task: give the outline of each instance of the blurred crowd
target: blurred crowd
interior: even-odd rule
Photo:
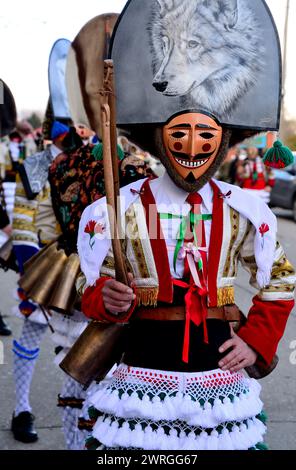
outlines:
[[[274,173],[271,168],[266,167],[263,163],[262,159],[264,154],[264,150],[253,147],[248,147],[244,148],[237,146],[230,149],[226,158],[223,164],[220,168],[216,177],[218,179],[238,186],[245,190],[250,191],[262,198],[268,203],[270,198],[270,194],[275,182],[275,178]]]

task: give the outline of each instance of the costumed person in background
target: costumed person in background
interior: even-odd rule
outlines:
[[[105,199],[98,200],[84,211],[80,224],[78,246],[82,270],[86,278],[86,287],[82,299],[82,310],[89,318],[110,323],[129,323],[126,330],[127,338],[121,362],[108,380],[102,381],[90,399],[95,424],[87,446],[93,449],[210,450],[264,449],[265,425],[259,383],[254,378],[272,371],[275,353],[294,303],[295,272],[276,238],[277,226],[275,217],[262,200],[234,186],[213,179],[229,148],[262,130],[262,123],[269,121],[268,129],[279,129],[280,53],[277,32],[265,2],[230,1],[204,2],[189,0],[141,0],[141,11],[138,0],[130,0],[114,31],[111,54],[116,72],[117,125],[129,133],[129,139],[160,158],[167,171],[163,177],[133,183],[121,190],[122,225],[125,229],[124,247],[130,286],[117,282]],[[251,284],[259,289],[244,325],[234,299],[234,286],[239,262],[249,271]],[[131,87],[129,70],[138,67]]]
[[[2,191],[1,189],[2,183],[0,178],[0,231],[4,232],[5,238],[6,239],[11,235],[12,231],[12,229],[9,218],[5,209],[2,205],[3,201],[1,201]],[[12,332],[4,320],[2,315],[0,311],[0,336],[10,336]],[[0,249],[2,244],[1,241],[1,232],[0,234]]]
[[[6,175],[5,168],[5,159],[8,149],[7,140],[4,140],[11,131],[15,128],[16,122],[16,107],[13,95],[7,85],[0,79],[0,88],[3,93],[3,102],[0,101],[0,159],[1,166],[0,183],[0,248],[8,239],[11,235],[11,220],[7,208],[8,204],[11,209],[10,204],[9,196],[7,192],[7,184],[5,190],[5,184],[3,181]],[[11,334],[11,330],[4,321],[0,312],[0,335],[4,336],[8,336]],[[2,267],[1,254],[0,256],[0,267]]]
[[[6,158],[8,151],[8,139],[5,137],[1,138],[0,139],[0,176],[3,180],[5,177],[6,162]]]
[[[54,211],[63,233],[63,241],[61,245],[68,255],[77,251],[77,239],[79,223],[83,212],[87,206],[105,195],[104,172],[102,158],[103,151],[102,144],[93,145],[89,144],[67,154],[63,153],[56,158],[49,170],[49,178]],[[87,413],[88,401],[85,405],[86,412],[80,412],[85,395],[81,386],[70,377],[65,382],[63,393],[59,396],[58,405],[64,410],[64,421],[72,420],[72,426],[65,427],[65,438],[71,442],[71,436],[76,428],[76,448],[83,448],[86,434],[89,428],[89,422]],[[53,341],[62,348],[56,359],[56,363],[60,363],[74,342],[82,332],[87,324],[85,316],[78,310],[82,308],[78,304],[73,315],[52,314],[51,324],[55,332],[52,337]],[[128,183],[154,175],[151,169],[136,155],[131,155],[126,152],[118,145],[118,161],[120,180],[120,184]],[[129,170],[126,174],[126,162],[128,162]],[[77,428],[79,415],[79,425],[80,435]],[[73,387],[76,392],[73,397]],[[78,277],[78,285],[81,283]]]
[[[26,159],[23,165],[19,167],[20,175],[17,179],[16,197],[13,221],[13,247],[19,269],[20,275],[24,274],[24,263],[39,251],[41,247],[56,239],[60,233],[60,229],[57,223],[52,209],[50,191],[48,180],[48,170],[51,163],[63,150],[63,141],[69,131],[68,127],[59,122],[55,121],[52,128],[51,137],[53,142],[49,148]],[[30,387],[36,362],[38,358],[41,342],[47,329],[48,324],[38,305],[28,299],[20,288],[18,291],[22,301],[19,305],[19,312],[25,317],[21,335],[19,339],[13,342],[16,403],[12,423],[12,431],[16,440],[29,443],[36,441],[38,437],[33,425],[33,417],[29,399]]]
[[[240,160],[240,151],[241,153],[239,146],[236,146],[228,151],[227,155],[223,163],[219,169],[215,177],[220,180],[231,184],[235,184],[236,180],[236,175],[238,163]]]
[[[252,192],[262,198],[267,204],[270,199],[270,193],[275,183],[274,173],[271,168],[265,166],[256,147],[247,148],[247,158],[243,161],[238,162],[236,174],[236,183],[243,189],[252,191]]]
[[[35,154],[38,150],[34,139],[34,130],[32,126],[28,121],[24,120],[21,120],[17,125],[17,130],[20,134],[22,138],[23,154],[24,158],[26,158],[30,156]]]
[[[3,185],[5,201],[6,205],[6,210],[8,214],[11,222],[14,208],[16,188],[16,177],[18,165],[22,155],[21,152],[21,142],[22,140],[20,134],[15,130],[10,133],[9,137],[8,150],[6,155],[6,159],[5,174]]]
[[[105,192],[102,144],[94,145],[89,144],[68,155],[61,154],[50,169],[50,180],[52,191],[53,206],[67,241],[67,245],[72,252],[76,251],[78,226],[83,210],[92,202],[104,196]],[[103,58],[106,53],[112,30],[118,16],[114,14],[97,15],[83,27],[74,40],[68,55],[67,70],[67,94],[69,101],[70,114],[74,122],[80,123],[75,126],[79,135],[87,142],[92,134],[91,126],[84,109],[89,109],[89,102],[96,102],[93,92],[97,85],[98,77],[103,75],[103,67],[99,68],[96,64],[103,64]],[[120,186],[155,173],[150,169],[151,163],[147,153],[145,161],[139,148],[132,148],[128,139],[124,139],[124,143],[119,137],[117,149]],[[79,429],[83,432],[89,428],[89,423],[87,410],[88,406],[86,399],[79,422]],[[59,400],[59,406],[67,405],[67,401],[61,396]],[[64,348],[57,360],[66,354],[68,348]],[[96,140],[100,139],[102,133],[98,132]],[[53,325],[57,332],[57,325]]]

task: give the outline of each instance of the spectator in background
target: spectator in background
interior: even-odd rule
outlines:
[[[239,162],[241,150],[240,150],[239,146],[236,146],[229,149],[227,156],[224,161],[222,165],[219,169],[216,176],[219,180],[232,184],[235,184],[236,180],[236,174],[237,166]]]
[[[4,232],[9,238],[10,234],[11,236],[12,230],[8,216],[5,210],[0,203],[0,230]],[[0,311],[0,336],[8,336],[12,333],[10,329],[3,319],[3,318]]]
[[[253,147],[249,147],[247,150],[247,157],[244,161],[240,161],[237,166],[236,179],[236,184],[237,184],[244,189],[252,191],[256,191],[256,194],[264,199],[268,204],[270,197],[270,193],[275,182],[274,174],[272,170],[264,166],[262,159],[257,148]]]

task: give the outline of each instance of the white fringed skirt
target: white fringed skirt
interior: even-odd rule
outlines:
[[[241,450],[256,449],[258,444],[262,443],[266,428],[261,419],[263,403],[259,398],[261,387],[256,380],[247,378],[241,373],[225,372],[219,369],[200,373],[180,373],[138,368],[120,364],[111,377],[101,382],[89,400],[93,410],[97,410],[98,417],[92,432],[92,448],[103,449],[183,450]]]

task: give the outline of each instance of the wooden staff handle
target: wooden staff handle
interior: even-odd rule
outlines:
[[[116,202],[115,211],[117,218],[120,213],[120,201],[118,198],[120,190],[119,170],[118,163],[117,140],[116,115],[116,103],[115,94],[114,73],[113,60],[104,60],[104,88],[108,93],[108,102],[110,109],[110,129],[111,145],[112,163],[113,173],[115,201]]]
[[[127,271],[122,251],[121,240],[120,240],[116,214],[115,208],[117,198],[114,189],[114,181],[111,148],[110,123],[110,108],[108,103],[102,103],[101,107],[102,129],[103,153],[105,188],[107,202],[107,206],[110,228],[110,232],[112,243],[113,252],[115,264],[116,280],[127,285],[129,284],[128,279]],[[120,212],[118,217],[121,217]]]

